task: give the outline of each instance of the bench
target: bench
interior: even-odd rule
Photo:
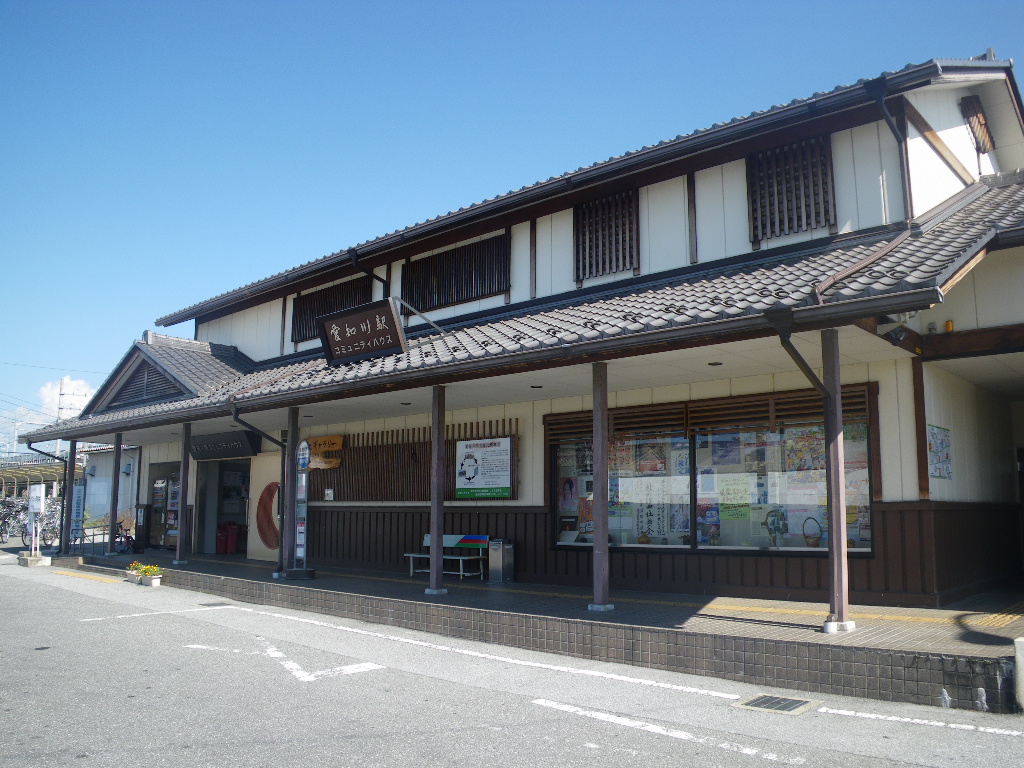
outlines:
[[[489,539],[488,535],[452,535],[444,534],[443,539],[442,563],[457,563],[458,570],[443,570],[444,574],[459,576],[460,580],[467,576],[478,576],[482,581],[484,577],[483,563],[487,557],[486,552]],[[423,545],[429,551],[404,554],[408,558],[410,577],[417,573],[429,573],[429,558],[430,534],[424,534]],[[426,568],[416,568],[417,560],[424,559],[428,560]],[[466,563],[477,563],[477,571],[466,571]]]

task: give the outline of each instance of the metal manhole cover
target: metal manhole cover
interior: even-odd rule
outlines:
[[[743,702],[738,702],[733,705],[741,708],[771,711],[791,715],[801,714],[820,702],[812,700],[797,699],[766,695],[760,695]]]

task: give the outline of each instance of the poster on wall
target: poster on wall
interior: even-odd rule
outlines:
[[[511,437],[501,437],[462,441],[458,441],[456,449],[456,499],[511,499]]]
[[[929,424],[927,427],[928,457],[929,477],[945,479],[952,479],[952,451],[950,430]]]

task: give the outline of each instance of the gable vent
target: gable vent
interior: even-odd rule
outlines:
[[[142,362],[110,401],[109,406],[113,407],[137,403],[143,401],[150,401],[175,397],[183,393],[182,389],[148,362]]]

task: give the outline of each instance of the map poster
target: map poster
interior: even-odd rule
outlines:
[[[927,428],[927,449],[929,473],[929,477],[945,479],[952,479],[952,451],[950,430],[929,424]]]
[[[464,441],[458,441],[456,449],[456,499],[511,499],[511,437],[500,437]]]

